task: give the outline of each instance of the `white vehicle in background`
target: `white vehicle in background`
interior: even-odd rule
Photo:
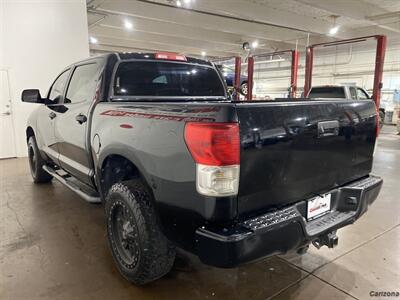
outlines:
[[[310,89],[309,93],[304,97],[312,99],[339,99],[341,98],[351,100],[364,100],[371,99],[371,97],[366,90],[360,87],[355,86],[351,85],[326,85],[322,86],[315,86]],[[384,122],[385,116],[385,109],[382,107],[379,108],[380,127],[382,127]]]
[[[400,134],[400,110],[398,113],[397,128],[398,134]]]

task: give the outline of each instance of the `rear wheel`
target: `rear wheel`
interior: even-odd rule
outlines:
[[[159,224],[153,205],[153,201],[152,194],[144,183],[141,180],[137,179],[126,182],[114,184],[110,189],[106,197],[105,209],[107,220],[107,231],[109,243],[113,257],[120,272],[128,281],[138,285],[142,285],[155,280],[163,276],[169,272],[173,265],[175,257],[175,248],[162,233]]]
[[[44,164],[45,166],[45,162],[41,156],[41,155],[37,146],[36,140],[34,136],[31,136],[29,139],[27,144],[28,148],[28,155],[31,174],[34,182],[37,183],[46,183],[51,181],[53,177],[45,171],[43,169]]]

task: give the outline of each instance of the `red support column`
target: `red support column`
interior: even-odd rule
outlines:
[[[306,48],[306,57],[305,76],[305,82],[303,94],[303,97],[306,97],[309,92],[311,88],[312,83],[312,79],[313,59],[313,50],[314,50],[312,46]]]
[[[292,53],[291,77],[290,90],[291,88],[289,96],[293,98],[297,97],[296,96],[297,88],[298,68],[298,61],[299,55],[297,50],[293,50]]]
[[[253,97],[253,85],[254,67],[254,59],[253,57],[249,57],[248,60],[248,88],[247,101],[251,101]]]
[[[379,122],[380,122],[379,114],[381,91],[383,84],[383,71],[385,55],[386,50],[387,40],[386,36],[382,35],[377,36],[377,43],[375,63],[374,81],[373,88],[373,93],[372,97],[375,102],[376,106],[377,114],[377,135],[379,134],[380,126]]]
[[[387,40],[386,36],[380,35],[382,36],[377,36],[377,46],[376,50],[375,67],[374,77],[373,92],[372,98],[373,98],[376,104],[378,111],[380,106],[381,91],[382,87],[383,71],[385,55]]]
[[[235,96],[235,100],[238,101],[240,100],[240,94],[241,76],[241,57],[235,57],[235,77],[234,84]]]

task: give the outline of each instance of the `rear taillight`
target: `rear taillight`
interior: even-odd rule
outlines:
[[[197,191],[203,195],[212,196],[228,196],[238,194],[240,163],[240,148],[239,127],[238,123],[212,123],[188,122],[185,128],[185,140],[188,148],[192,156],[196,163],[196,181]]]
[[[185,131],[185,141],[196,163],[213,166],[218,166],[239,165],[239,151],[240,147],[239,132],[239,128],[238,123],[212,123],[190,122],[186,124]]]

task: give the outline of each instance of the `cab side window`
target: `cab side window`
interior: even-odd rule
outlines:
[[[357,93],[355,88],[353,87],[349,87],[349,88],[351,99],[356,100],[357,98]]]
[[[69,69],[60,74],[54,82],[50,90],[48,98],[50,100],[55,104],[62,102],[62,100],[64,89],[66,85],[70,70]]]
[[[95,63],[90,64],[82,65],[75,68],[71,79],[68,87],[66,97],[64,101],[65,104],[72,103],[78,103],[87,101],[91,101],[94,97],[95,90],[97,83],[99,75],[99,65]]]
[[[364,100],[369,99],[369,97],[362,89],[358,88],[357,89],[357,95],[359,100]]]

